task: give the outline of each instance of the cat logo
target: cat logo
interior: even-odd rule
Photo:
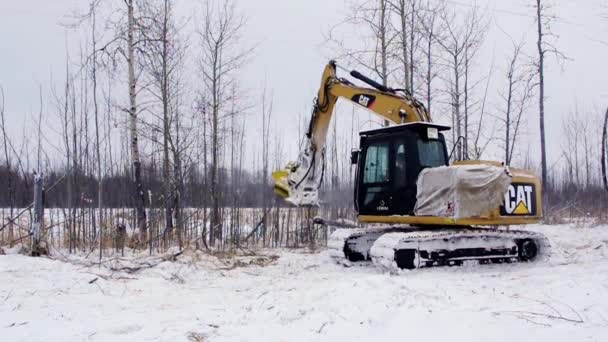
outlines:
[[[504,204],[500,208],[501,215],[518,216],[533,216],[536,212],[536,206],[535,189],[534,184],[520,183],[512,183],[509,187],[504,196]]]
[[[354,102],[358,103],[358,104],[367,108],[371,108],[373,104],[375,101],[375,96],[371,95],[361,94],[357,94],[359,95],[355,95],[350,99]]]

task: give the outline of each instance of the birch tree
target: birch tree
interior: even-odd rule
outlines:
[[[146,195],[143,180],[140,150],[139,111],[137,100],[138,92],[138,78],[142,71],[138,69],[138,52],[142,51],[141,45],[147,41],[139,35],[138,22],[142,19],[136,15],[137,7],[137,0],[122,0],[123,12],[119,13],[121,19],[113,23],[112,19],[108,19],[108,25],[114,24],[116,31],[113,37],[99,47],[94,53],[101,52],[105,64],[115,68],[119,61],[119,56],[123,58],[126,64],[126,73],[128,101],[128,106],[122,110],[127,113],[127,127],[129,143],[130,170],[132,183],[131,200],[136,212],[136,222],[139,234],[139,242],[144,243],[148,237],[146,211]],[[101,1],[93,1],[94,6],[100,5]]]
[[[128,84],[129,106],[128,110],[129,120],[129,128],[131,144],[131,158],[133,169],[134,192],[133,197],[137,215],[137,220],[140,236],[140,242],[144,243],[147,239],[147,229],[145,205],[145,195],[142,176],[142,165],[140,157],[138,124],[137,97],[137,90],[135,50],[136,46],[135,35],[135,11],[134,0],[125,0],[125,4],[127,8],[127,40],[126,44],[127,52],[128,78]]]

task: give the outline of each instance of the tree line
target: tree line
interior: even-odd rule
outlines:
[[[40,109],[28,133],[18,140],[5,121],[5,89],[0,86],[0,121],[1,127],[0,206],[11,208],[27,207],[32,199],[33,169],[45,175],[47,206],[67,209],[67,230],[77,222],[77,207],[97,208],[94,219],[103,227],[105,208],[133,208],[140,241],[148,241],[150,224],[159,217],[148,218],[149,209],[162,210],[162,231],[180,231],[185,207],[204,208],[201,218],[207,230],[202,236],[211,246],[226,239],[227,217],[237,217],[239,208],[254,207],[266,210],[284,206],[272,193],[270,171],[285,164],[282,132],[274,126],[272,90],[264,86],[253,98],[244,87],[240,73],[256,52],[256,45],[245,39],[249,19],[234,0],[201,0],[199,14],[191,17],[179,17],[174,0],[125,0],[121,2],[91,0],[86,10],[71,15],[66,27],[82,35],[78,47],[66,46],[65,72],[47,95],[40,91]],[[325,46],[342,62],[359,69],[390,86],[398,85],[422,101],[436,119],[447,119],[453,128],[447,140],[456,146],[453,160],[484,158],[491,146],[497,146],[506,164],[539,171],[549,206],[574,208],[580,213],[584,205],[599,207],[602,202],[588,201],[590,193],[600,196],[601,132],[594,120],[601,121],[600,110],[581,106],[564,122],[561,139],[562,153],[554,165],[547,165],[545,130],[545,91],[547,63],[561,63],[568,59],[556,46],[558,42],[550,27],[557,21],[547,0],[534,0],[529,17],[537,32],[532,51],[528,42],[511,38],[511,50],[483,71],[480,60],[489,28],[493,25],[486,12],[475,5],[461,7],[444,0],[352,0],[347,16],[327,32]],[[328,144],[326,180],[322,189],[329,207],[352,208],[352,172],[347,156],[358,124],[352,123],[350,143],[334,124]],[[540,146],[540,157],[532,156],[525,139],[526,127],[537,123],[539,134],[528,139]],[[254,114],[261,130],[253,135],[247,127],[246,114]],[[260,146],[252,156],[246,156],[252,143]],[[48,98],[52,106],[43,107],[43,98]],[[265,213],[259,217],[266,224]]]

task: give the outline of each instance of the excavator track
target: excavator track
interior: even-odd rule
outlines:
[[[381,227],[379,228],[365,228],[337,229],[331,234],[328,240],[328,247],[330,251],[330,256],[337,261],[342,263],[344,260],[352,262],[365,261],[371,261],[369,253],[372,246],[377,239],[384,234],[392,232],[396,232],[401,231],[397,228],[389,227]]]
[[[374,228],[338,229],[332,234],[328,242],[331,256],[340,263],[348,263],[366,261],[372,261],[374,265],[387,270],[394,271],[427,267],[461,265],[464,261],[475,260],[481,263],[504,263],[538,261],[548,258],[550,251],[550,245],[547,239],[541,234],[529,231],[515,230],[506,230],[466,227],[467,228],[434,229],[411,227],[407,228],[387,227]]]

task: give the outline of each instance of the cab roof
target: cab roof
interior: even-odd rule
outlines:
[[[410,123],[401,124],[370,130],[360,132],[360,136],[371,136],[384,133],[392,133],[401,131],[406,130],[420,131],[430,127],[435,128],[439,131],[446,131],[452,128],[449,126],[441,125],[432,123],[424,122],[414,122]]]

